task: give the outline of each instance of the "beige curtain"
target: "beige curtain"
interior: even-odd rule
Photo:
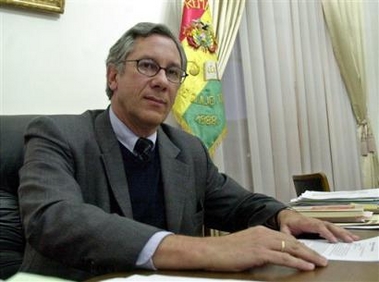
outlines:
[[[235,42],[238,32],[245,7],[245,0],[235,0],[231,1],[225,0],[209,0],[209,3],[213,19],[214,30],[219,44],[218,55],[218,71],[221,79],[223,75],[233,48],[235,46]],[[217,148],[213,157],[214,161],[221,171],[225,171],[223,141]],[[224,91],[224,96],[226,95]]]
[[[379,187],[379,170],[378,157],[376,151],[376,147],[367,109],[367,97],[364,48],[365,40],[363,31],[362,10],[362,1],[353,1],[337,0],[335,1],[323,0],[322,3],[325,18],[331,38],[333,48],[340,70],[342,77],[346,87],[358,128],[358,134],[361,141],[361,163],[363,179],[363,184],[365,188]]]
[[[227,119],[228,133],[222,144],[224,165],[223,170],[249,190],[264,193],[275,197],[284,202],[288,202],[296,196],[291,176],[295,174],[322,171],[326,173],[333,191],[352,190],[362,187],[358,147],[354,118],[346,91],[333,52],[323,15],[321,1],[275,0],[256,1],[250,0],[245,2],[245,10],[235,44],[222,79]]]
[[[214,31],[218,40],[219,45],[218,54],[218,70],[221,78],[224,72],[232,49],[234,45],[235,39],[237,35],[245,5],[245,0],[209,0],[209,4],[210,4],[214,27]]]
[[[235,41],[239,28],[245,5],[245,0],[209,0],[213,20],[214,30],[219,44],[218,55],[218,70],[220,77],[222,77],[226,68],[232,49],[235,45]],[[224,171],[224,165],[223,144],[221,143],[215,153],[214,157],[214,161],[220,170]],[[207,235],[216,236],[224,235],[227,233],[216,230],[210,229]]]
[[[222,78],[228,133],[215,155],[215,162],[221,170],[232,177],[248,190],[273,196],[284,202],[288,202],[296,196],[291,176],[295,174],[325,171],[333,191],[354,190],[362,186],[361,171],[355,125],[355,120],[347,93],[333,51],[323,14],[321,0],[308,1],[288,0],[268,0],[262,1],[250,0],[245,2],[245,7],[237,37]],[[182,0],[171,3],[176,5],[177,16],[172,26],[178,28],[181,17]],[[175,125],[175,120],[169,118],[168,123]],[[168,20],[174,20],[171,12]]]

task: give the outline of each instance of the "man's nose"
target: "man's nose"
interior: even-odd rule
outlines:
[[[162,70],[161,68],[155,76],[156,77],[160,79],[162,79],[166,82],[168,82],[168,79],[166,74],[166,70],[162,68]]]

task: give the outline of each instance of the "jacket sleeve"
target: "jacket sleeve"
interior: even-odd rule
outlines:
[[[243,187],[230,177],[225,174],[220,173],[210,157],[207,149],[200,139],[194,136],[167,126],[164,129],[165,133],[169,136],[170,142],[174,143],[179,152],[176,159],[185,164],[189,169],[190,173],[191,191],[194,190],[197,198],[196,207],[196,216],[202,216],[206,227],[224,231],[232,232],[241,230],[253,225],[267,225],[268,221],[274,217],[278,212],[287,207],[284,204],[269,196],[249,191]]]
[[[251,226],[260,225],[267,225],[268,221],[276,216],[278,212],[286,207],[286,205],[267,195],[252,192],[243,187],[230,177],[219,172],[206,152],[208,165],[207,168],[208,173],[206,194],[204,203],[205,215],[205,224],[207,227],[230,232],[238,231]]]
[[[110,212],[110,195],[108,181],[102,171],[101,155],[94,141],[88,142],[82,139],[92,139],[89,129],[88,138],[84,138],[85,133],[79,134],[80,138],[68,137],[67,131],[73,132],[77,129],[85,131],[92,126],[89,122],[83,122],[79,119],[42,117],[34,121],[27,130],[25,139],[26,143],[24,164],[20,172],[20,179],[19,196],[21,215],[25,231],[28,249],[35,252],[33,263],[37,263],[37,257],[46,258],[57,261],[63,265],[97,274],[107,272],[128,270],[134,267],[139,253],[148,240],[158,229],[135,221],[130,218]]]

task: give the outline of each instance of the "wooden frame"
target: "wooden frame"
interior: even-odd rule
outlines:
[[[64,11],[64,0],[0,0],[1,7],[4,4],[11,6],[19,7],[24,8],[30,9],[38,11],[47,12],[60,13],[61,15]]]

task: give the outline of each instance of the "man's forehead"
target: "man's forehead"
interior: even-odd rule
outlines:
[[[165,58],[177,61],[180,65],[181,60],[179,51],[174,41],[169,37],[164,35],[158,34],[154,34],[146,37],[140,37],[136,38],[134,46],[132,51],[129,55],[137,54],[154,58],[155,57],[165,57]]]

